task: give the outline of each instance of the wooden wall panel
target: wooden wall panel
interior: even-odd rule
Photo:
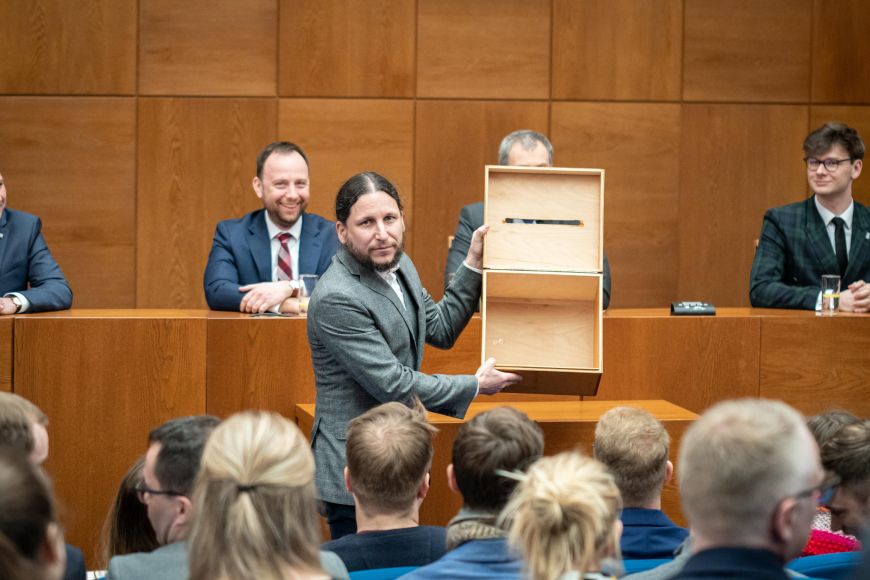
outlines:
[[[553,42],[552,95],[554,99],[601,100],[678,100],[681,92],[682,20],[682,0],[555,0],[553,8]]]
[[[138,184],[137,307],[206,308],[202,279],[217,221],[238,216],[263,206],[250,185],[256,171],[256,157],[260,150],[275,138],[276,101],[264,99],[176,99],[146,98],[139,101],[139,122],[140,132]]]
[[[495,4],[487,0],[418,0],[417,91],[419,97],[539,99],[549,97],[550,74],[551,20],[550,0],[503,0]]]
[[[811,0],[770,0],[763,2],[748,0],[685,0],[685,22],[683,88],[683,99],[696,101],[806,102],[809,96],[810,76],[810,58]]]
[[[226,95],[271,96],[276,95],[277,5],[275,0],[189,0],[181,3],[171,0],[140,0],[139,93],[147,95]]]
[[[784,400],[805,414],[810,415],[838,408],[846,409],[861,417],[870,416],[870,400],[867,396],[867,387],[870,382],[870,367],[867,363],[870,350],[870,335],[867,315],[842,315],[832,318],[818,318],[812,321],[812,334],[817,348],[807,348],[807,320],[766,318],[762,323],[760,386],[760,396]],[[849,341],[836,340],[843,336],[851,336]]]
[[[133,98],[73,97],[8,97],[0,99],[0,167],[7,184],[9,206],[38,215],[42,218],[44,235],[52,252],[73,289],[73,307],[130,307],[134,305],[135,277],[135,107]]]
[[[136,80],[137,0],[81,0],[74,2],[61,2],[46,0],[7,0],[0,3],[0,22],[4,23],[0,40],[0,94],[133,94],[136,88]]]
[[[697,413],[724,399],[759,396],[758,368],[761,319],[730,318],[726,316],[708,317],[612,317],[609,312],[605,317],[604,372],[597,396],[583,398],[587,400],[642,399],[661,398]]]
[[[843,122],[856,129],[861,136],[865,143],[865,148],[870,142],[870,107],[848,106],[811,106],[810,111],[810,120],[808,132],[814,130],[829,121],[836,121]],[[870,205],[870,173],[866,165],[870,157],[865,153],[864,167],[861,176],[853,182],[853,198],[865,205]]]
[[[555,150],[555,164],[559,166],[605,168],[604,223],[605,248],[610,264],[613,283],[611,307],[633,307],[665,304],[676,299],[679,270],[678,239],[680,120],[680,106],[675,104],[553,103],[551,139]]]
[[[549,106],[543,102],[442,101],[418,101],[416,114],[415,181],[415,214],[426,218],[417,220],[414,229],[415,249],[414,260],[424,285],[435,298],[442,295],[449,236],[455,232],[460,210],[466,204],[483,201],[484,180],[484,165],[498,163],[498,146],[503,137],[514,130],[529,129],[547,133]]]
[[[683,109],[680,179],[680,264],[679,299],[712,301],[718,306],[749,305],[749,275],[764,212],[771,207],[801,200],[806,196],[806,170],[802,160],[801,146],[806,135],[808,110],[806,106],[724,105],[685,105]]]
[[[343,0],[280,0],[279,88],[281,96],[410,97],[414,95],[416,9],[415,0],[374,0],[363,2]]]
[[[194,318],[182,313],[128,313],[131,317],[111,320],[88,318],[87,311],[78,313],[82,318],[74,321],[37,314],[17,317],[15,327],[15,391],[40,407],[50,418],[50,456],[45,468],[52,475],[68,542],[83,548],[89,565],[97,567],[96,546],[99,531],[123,475],[136,458],[147,450],[147,437],[150,429],[173,417],[200,414],[205,411],[205,371],[206,326],[204,317]]]
[[[294,419],[296,404],[315,402],[315,382],[306,330],[306,318],[254,318],[238,313],[210,313],[208,323],[208,348],[206,398],[207,413],[224,417],[246,409],[273,410]],[[290,353],[290,356],[276,356],[276,352]]]
[[[373,170],[385,176],[397,187],[405,206],[407,233],[411,232],[414,205],[413,168],[414,103],[410,100],[315,99],[282,99],[279,106],[278,137],[299,143],[311,160],[312,193],[309,210],[331,220],[335,220],[335,198],[340,187],[351,176],[362,171]],[[410,251],[411,236],[406,234],[406,242]]]
[[[824,0],[813,0],[812,69],[812,101],[819,103],[870,103],[870,45],[867,41],[870,30],[870,11],[865,0],[843,0],[832,4]]]
[[[13,326],[14,318],[9,316],[5,316],[0,319],[0,391],[4,391],[8,392],[12,391],[13,357]]]

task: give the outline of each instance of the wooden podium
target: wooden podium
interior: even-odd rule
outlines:
[[[671,437],[670,458],[674,463],[682,435],[697,415],[692,412],[663,400],[634,400],[630,401],[567,401],[488,403],[472,402],[465,420],[490,409],[501,406],[511,406],[525,413],[543,428],[545,442],[545,454],[550,455],[578,447],[586,455],[591,455],[595,427],[599,417],[610,409],[620,406],[630,406],[644,409],[663,422]],[[428,421],[439,429],[435,439],[435,450],[430,479],[430,491],[421,508],[421,525],[444,525],[458,512],[462,499],[448,489],[446,481],[446,467],[451,461],[451,450],[458,429],[465,421],[429,412]],[[672,482],[663,489],[662,508],[677,524],[686,525],[680,508],[679,496],[676,484]],[[296,406],[297,423],[305,434],[309,436],[313,423],[315,406],[311,404],[300,404]]]

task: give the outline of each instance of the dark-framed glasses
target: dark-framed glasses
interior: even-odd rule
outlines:
[[[139,483],[135,488],[139,501],[143,503],[145,502],[145,494],[154,495],[159,495],[180,497],[184,497],[187,495],[181,492],[157,490],[148,487],[143,483]]]
[[[817,493],[818,493],[817,504],[823,506],[827,506],[833,498],[837,488],[837,483],[825,482],[817,486],[796,493],[791,496],[797,499],[805,497],[810,497]]]
[[[825,169],[829,172],[833,172],[837,170],[840,164],[844,162],[851,162],[851,158],[837,159],[830,158],[822,160],[812,157],[807,157],[803,159],[806,163],[808,170],[813,171],[817,171],[820,165],[824,165]]]

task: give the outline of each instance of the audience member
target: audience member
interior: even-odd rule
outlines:
[[[0,315],[69,309],[72,303],[72,292],[60,268],[51,254],[41,232],[41,221],[37,216],[7,208],[7,192],[4,179],[0,174],[0,237],[3,247],[0,257]]]
[[[621,505],[620,494],[613,477],[600,462],[574,451],[540,459],[530,468],[526,477],[522,479],[502,515],[502,520],[511,522],[509,538],[511,546],[523,555],[526,574],[532,580],[579,580],[585,578],[603,578],[601,571],[606,560],[618,560],[621,525],[618,518]]]
[[[838,301],[840,310],[866,313],[870,306],[870,246],[862,240],[870,225],[870,209],[855,200],[852,194],[853,181],[861,175],[865,150],[864,143],[856,130],[841,123],[829,122],[810,133],[802,144],[808,184],[814,195],[801,201],[768,210],[764,216],[750,277],[750,300],[753,307],[796,308],[815,310],[821,309],[821,275],[838,275],[842,278]]]
[[[428,492],[433,450],[432,439],[437,430],[427,422],[426,411],[418,399],[413,409],[399,402],[392,402],[371,409],[351,422],[347,434],[347,466],[345,470],[346,484],[354,499],[358,532],[324,544],[323,548],[338,554],[351,572],[358,570],[426,565],[436,560],[445,554],[445,528],[419,525],[419,509]]]
[[[199,469],[204,446],[208,437],[219,422],[217,418],[209,416],[190,416],[171,420],[151,431],[143,468],[143,480],[137,495],[145,505],[159,548],[150,552],[114,556],[109,562],[107,578],[118,580],[148,580],[157,578],[174,579],[188,578],[188,563],[185,543],[193,516],[193,505],[190,499],[194,481]]]
[[[102,528],[100,540],[100,551],[104,567],[108,565],[109,560],[115,556],[141,552],[151,552],[159,547],[154,531],[148,518],[148,512],[138,495],[143,483],[144,456],[140,456],[123,477],[114,501]]]
[[[13,449],[24,454],[35,468],[41,470],[49,452],[48,417],[41,409],[28,400],[14,393],[0,392],[0,447]],[[79,548],[66,544],[65,549],[65,563],[64,580],[84,580],[86,576],[86,566],[83,554]]]
[[[541,429],[523,413],[511,407],[498,407],[475,416],[459,428],[452,450],[452,462],[447,469],[448,486],[463,497],[463,508],[449,523],[447,531],[447,554],[432,564],[419,568],[405,577],[409,579],[437,579],[454,580],[484,578],[517,578],[522,571],[522,559],[508,548],[507,530],[499,524],[498,517],[516,487],[516,479],[510,476],[510,472],[523,472],[543,454],[544,443]]]
[[[65,554],[62,530],[56,519],[56,509],[49,485],[43,473],[28,461],[26,456],[18,450],[10,448],[0,449],[0,578],[11,580],[58,580],[62,578],[65,566]]]
[[[789,578],[783,567],[785,562],[799,555],[807,539],[824,478],[816,444],[800,415],[782,402],[747,399],[720,403],[706,411],[683,435],[679,458],[681,468],[679,478],[683,507],[691,526],[694,553],[675,577],[680,580],[718,578]]]
[[[865,420],[860,422],[844,426],[825,443],[821,450],[822,463],[828,472],[834,474],[839,482],[836,487],[832,498],[827,505],[831,513],[832,530],[836,531],[840,530],[852,536],[859,536],[863,528],[867,525],[870,514],[870,421]]]
[[[624,507],[620,518],[623,526],[621,545],[622,556],[627,559],[653,559],[672,558],[675,551],[688,536],[688,531],[672,522],[661,509],[661,495],[663,486],[673,477],[673,465],[669,458],[670,438],[663,424],[645,410],[631,407],[616,407],[601,416],[596,427],[593,449],[594,457],[605,465],[613,476],[621,495]]]
[[[263,208],[236,219],[225,220],[218,223],[204,275],[204,290],[209,309],[253,312],[285,310],[298,313],[298,303],[289,299],[298,294],[299,278],[302,274],[323,275],[339,245],[333,222],[306,211],[310,196],[309,159],[300,147],[283,140],[266,146],[257,157],[256,174],[252,183],[254,191],[263,204]]]
[[[196,481],[193,499],[196,516],[190,538],[190,579],[195,580],[212,580],[218,578],[226,580],[277,580],[327,577],[321,564],[318,548],[319,525],[314,488],[314,462],[307,440],[293,423],[275,413],[245,412],[232,416],[216,429],[206,445],[202,460],[202,469]],[[346,573],[335,555],[330,553],[345,577]]]
[[[502,138],[499,148],[499,165],[529,167],[549,167],[553,165],[553,147],[547,137],[538,132],[530,130],[517,130]],[[482,202],[477,202],[465,206],[461,209],[456,229],[449,248],[444,277],[445,290],[450,283],[454,274],[465,259],[471,244],[474,231],[484,224],[484,206]],[[609,307],[611,292],[611,272],[606,252],[603,257],[603,294],[602,301],[604,310]]]
[[[802,556],[817,555],[831,553],[853,551],[860,549],[860,544],[854,536],[846,534],[841,530],[832,531],[831,513],[826,504],[832,498],[823,498],[823,502],[818,508],[813,521],[810,538],[802,552]],[[850,412],[842,410],[833,410],[812,417],[807,420],[807,425],[814,437],[820,449],[844,426],[860,422],[860,419]],[[824,453],[822,459],[824,464]]]

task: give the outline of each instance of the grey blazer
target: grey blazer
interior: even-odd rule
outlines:
[[[472,375],[428,375],[420,372],[425,342],[443,349],[451,347],[475,311],[480,295],[481,275],[465,267],[460,268],[441,302],[435,303],[423,287],[412,261],[406,256],[402,257],[396,274],[403,291],[404,307],[391,287],[375,272],[361,265],[342,247],[336,254],[330,267],[319,281],[310,301],[307,328],[317,389],[315,419],[311,434],[311,442],[316,464],[316,483],[320,499],[352,506],[353,498],[345,489],[343,475],[347,425],[354,418],[372,407],[391,401],[408,401],[416,394],[428,410],[456,417],[463,417],[477,392],[477,379]]]
[[[187,546],[186,542],[181,541],[163,546],[149,553],[137,553],[114,557],[110,559],[106,580],[187,580],[189,573]],[[344,564],[334,552],[326,551],[320,551],[320,564],[326,574],[337,580],[349,580],[349,575]]]

